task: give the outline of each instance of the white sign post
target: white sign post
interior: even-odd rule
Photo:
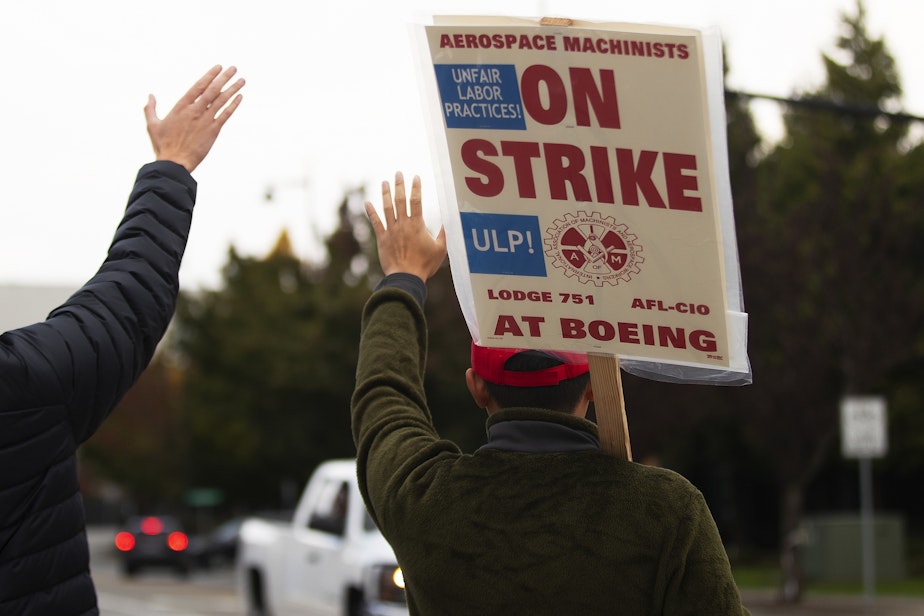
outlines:
[[[875,542],[871,459],[885,456],[888,448],[887,435],[886,403],[883,397],[862,397],[852,396],[843,399],[840,408],[841,420],[842,451],[845,458],[855,458],[859,460],[861,515],[862,570],[865,600],[871,605],[875,594]]]
[[[879,458],[886,455],[888,446],[887,437],[886,406],[884,398],[880,397],[865,397],[854,396],[844,398],[841,404],[841,418],[842,450],[844,457],[861,459]]]

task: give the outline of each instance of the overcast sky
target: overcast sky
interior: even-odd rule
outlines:
[[[731,88],[783,97],[822,83],[821,51],[834,52],[842,12],[855,12],[855,0],[652,0],[630,2],[591,0],[339,0],[335,2],[163,0],[152,4],[125,0],[34,0],[2,4],[0,17],[0,284],[79,285],[94,273],[104,257],[139,166],[153,159],[142,110],[149,92],[157,96],[162,117],[192,82],[214,64],[236,65],[247,82],[243,104],[225,128],[210,156],[195,172],[200,192],[181,279],[185,288],[216,287],[231,244],[246,255],[264,255],[284,227],[289,228],[299,253],[311,259],[319,255],[312,237],[328,233],[337,207],[347,189],[364,185],[378,202],[378,184],[398,170],[423,176],[425,200],[436,179],[429,153],[408,26],[429,14],[557,15],[600,21],[622,21],[719,28],[725,43]],[[924,116],[924,37],[920,36],[924,3],[907,0],[865,0],[871,35],[883,37],[897,60],[905,89],[904,110]],[[762,102],[753,104],[765,135],[774,137],[779,131],[776,103]],[[427,213],[434,227],[440,223],[435,202]],[[276,198],[268,202],[263,195],[271,185]]]

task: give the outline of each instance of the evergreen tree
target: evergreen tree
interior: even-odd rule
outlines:
[[[328,262],[322,266],[308,266],[292,254],[285,236],[267,259],[244,258],[231,249],[221,289],[196,296],[184,296],[177,313],[178,347],[185,361],[186,425],[190,441],[189,478],[197,485],[220,487],[234,504],[288,506],[316,465],[325,459],[355,455],[349,425],[349,402],[352,391],[361,308],[369,292],[363,276],[353,271],[361,252],[346,198],[340,208],[340,225],[327,240]]]
[[[88,483],[87,498],[94,496],[94,484],[101,479],[118,487],[128,501],[123,508],[128,511],[152,512],[166,508],[175,509],[181,502],[186,487],[184,462],[187,444],[183,428],[181,396],[181,376],[164,352],[158,352],[152,362],[94,436],[80,450],[81,467],[84,474],[82,480]]]
[[[836,442],[839,428],[839,403],[844,395],[878,393],[889,370],[913,353],[904,339],[911,326],[919,326],[924,309],[921,281],[921,260],[910,258],[921,242],[922,218],[916,205],[921,195],[920,173],[907,174],[907,125],[872,111],[894,108],[902,91],[895,65],[882,39],[872,39],[866,30],[864,7],[858,3],[856,16],[843,16],[844,35],[837,42],[841,60],[824,56],[827,81],[818,91],[804,94],[805,101],[832,101],[838,106],[793,106],[784,113],[785,139],[761,162],[756,208],[738,214],[744,287],[750,315],[750,348],[756,383],[741,392],[746,401],[752,441],[772,458],[781,490],[781,543],[784,555],[784,599],[799,600],[801,581],[795,554],[805,491]]]

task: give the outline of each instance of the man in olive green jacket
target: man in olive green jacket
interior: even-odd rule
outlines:
[[[488,443],[472,455],[463,455],[455,444],[439,437],[432,423],[423,386],[428,333],[422,308],[426,293],[425,281],[439,268],[447,252],[444,233],[434,238],[423,223],[419,178],[414,178],[408,211],[403,177],[396,175],[394,199],[388,184],[383,184],[384,217],[380,218],[371,203],[365,206],[376,235],[384,279],[365,307],[352,415],[361,490],[371,515],[393,547],[404,574],[411,615],[531,615],[582,616],[595,614],[723,616],[745,614],[717,528],[700,492],[677,473],[624,461],[600,452],[596,426],[583,417],[593,396],[585,357],[573,354],[472,347],[472,366],[464,377],[477,405],[487,410]]]

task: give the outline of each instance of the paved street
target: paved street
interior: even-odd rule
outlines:
[[[835,596],[816,596],[809,594],[798,606],[781,605],[776,599],[775,590],[759,591],[750,590],[742,592],[744,602],[753,616],[852,616],[856,615],[869,616],[924,616],[924,598],[916,598],[874,597],[870,606],[862,596],[839,597]]]
[[[169,572],[153,572],[130,580],[118,573],[111,546],[114,529],[91,529],[90,539],[94,576],[99,594],[102,616],[222,616],[243,615],[243,608],[235,589],[231,570],[195,571],[188,580],[179,580]],[[877,596],[869,606],[862,596],[840,597],[809,595],[801,604],[794,606],[779,604],[774,590],[746,590],[742,592],[745,604],[754,616],[924,616],[924,597],[914,599]]]
[[[210,572],[195,572],[187,579],[181,580],[169,572],[155,571],[145,572],[129,579],[113,568],[104,567],[94,573],[101,616],[243,616],[244,608],[234,587],[230,570]]]

